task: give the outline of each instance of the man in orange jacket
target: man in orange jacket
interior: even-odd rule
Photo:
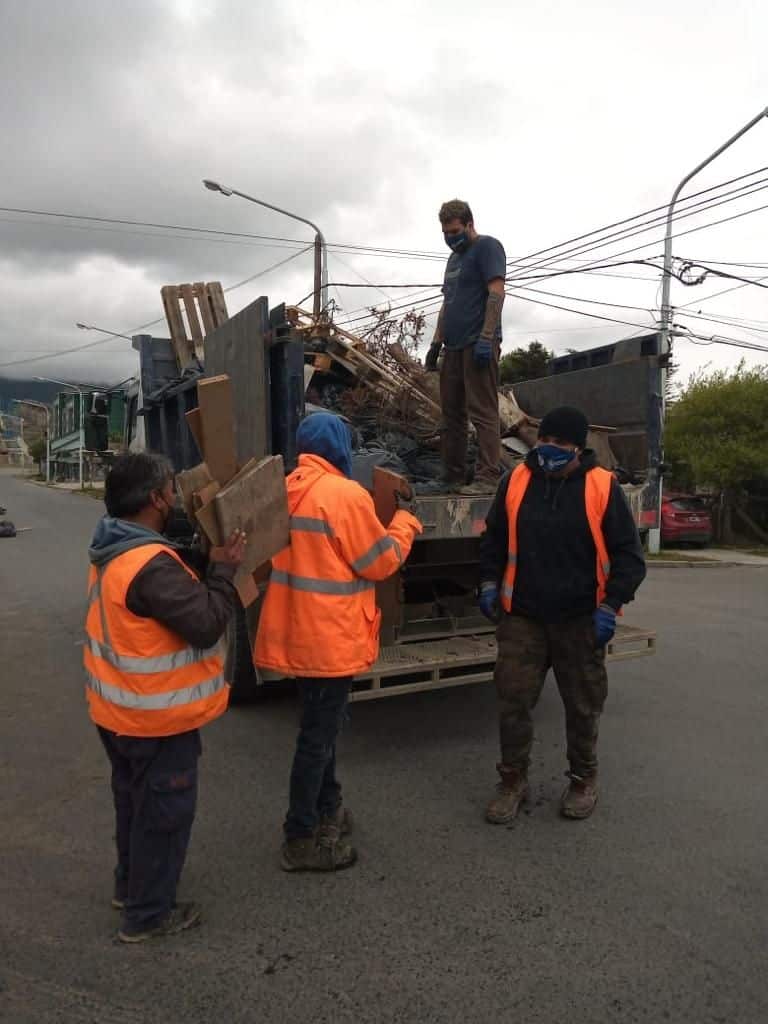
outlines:
[[[351,817],[342,806],[341,789],[336,777],[336,740],[346,708],[353,676],[368,669],[378,657],[380,613],[375,604],[375,581],[387,579],[403,564],[422,525],[412,512],[410,496],[398,497],[398,508],[388,530],[378,521],[371,496],[351,478],[351,446],[349,429],[340,418],[325,412],[308,416],[297,430],[298,467],[287,478],[291,544],[273,559],[271,576],[259,623],[254,655],[255,664],[297,679],[302,703],[301,725],[290,779],[290,794],[281,864],[285,871],[315,870],[334,871],[354,864],[357,852],[342,837],[351,830]]]
[[[123,911],[118,939],[131,943],[180,932],[201,922],[199,905],[175,901],[195,812],[197,785],[197,761],[201,751],[199,729],[226,710],[229,688],[223,677],[223,660],[218,644],[237,599],[232,577],[244,554],[245,536],[237,531],[224,547],[212,549],[204,580],[161,535],[174,506],[173,469],[163,456],[142,453],[119,456],[105,481],[106,516],[98,523],[89,553],[91,563],[84,657],[89,710],[111,763],[118,858],[113,906]]]

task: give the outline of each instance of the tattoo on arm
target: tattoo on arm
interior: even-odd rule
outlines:
[[[481,333],[482,338],[494,339],[501,320],[502,310],[505,296],[503,292],[490,291],[487,298],[485,317]]]

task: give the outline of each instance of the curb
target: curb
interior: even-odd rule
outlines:
[[[663,568],[729,568],[738,567],[757,568],[759,569],[768,567],[768,559],[765,565],[751,562],[727,561],[687,561],[673,560],[663,561],[654,560],[645,562],[648,568],[656,567]]]

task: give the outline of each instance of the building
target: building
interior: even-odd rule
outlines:
[[[59,391],[52,405],[50,454],[51,462],[51,481],[78,481],[82,443],[83,480],[87,482],[102,477],[103,454],[121,449],[125,418],[125,390],[121,388],[112,390],[92,388],[81,391]]]
[[[7,465],[21,467],[27,467],[33,464],[24,435],[24,422],[21,417],[0,411],[0,465]]]

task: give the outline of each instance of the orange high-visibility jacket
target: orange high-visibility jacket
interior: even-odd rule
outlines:
[[[380,612],[376,606],[374,581],[387,579],[403,564],[422,525],[407,511],[397,511],[388,530],[379,523],[370,494],[320,456],[302,454],[298,466],[287,478],[291,544],[273,558],[272,571],[260,618],[254,652],[255,665],[291,676],[343,677],[368,669],[378,657]]]
[[[588,522],[596,550],[596,572],[597,584],[596,607],[604,600],[610,568],[610,560],[602,530],[602,522],[610,497],[612,473],[597,466],[585,475],[585,503]],[[519,510],[532,476],[531,470],[522,463],[511,473],[506,498],[506,509],[508,521],[509,550],[507,564],[502,582],[501,603],[505,611],[510,613],[517,565],[517,519]]]
[[[176,559],[194,578],[198,578],[168,545],[150,543],[119,554],[103,568],[92,565],[90,571],[84,662],[86,674],[86,691],[91,717],[96,724],[120,734],[141,737],[159,737],[173,735],[200,727],[215,719],[226,710],[229,688],[223,677],[223,661],[219,646],[204,650],[191,647],[176,633],[152,618],[136,616],[126,607],[126,596],[131,583],[140,570],[156,555],[164,553]]]

